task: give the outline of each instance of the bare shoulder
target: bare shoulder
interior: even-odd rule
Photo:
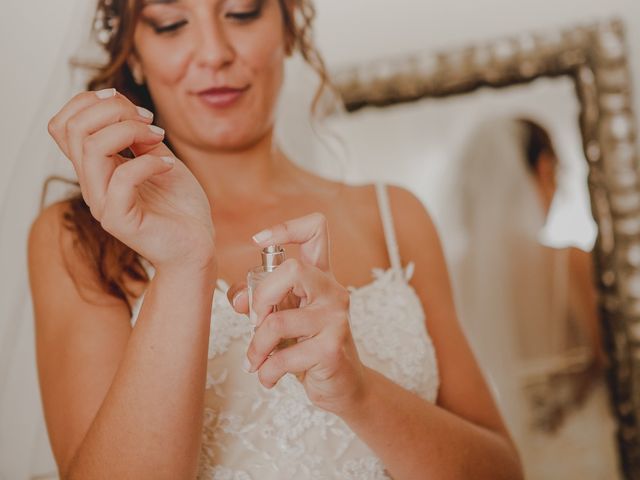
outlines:
[[[376,197],[375,184],[368,183],[366,184],[340,184],[340,193],[339,200],[341,205],[348,205],[350,210],[355,210],[356,213],[377,213],[377,202]]]
[[[42,210],[31,225],[28,238],[28,258],[30,278],[33,289],[37,290],[45,284],[51,285],[45,290],[53,290],[53,286],[66,277],[82,279],[82,284],[90,286],[91,270],[88,264],[79,253],[74,244],[74,237],[71,231],[65,227],[65,216],[70,213],[70,202],[62,201],[53,204]]]
[[[97,285],[94,273],[75,244],[73,232],[65,227],[65,216],[70,213],[70,201],[61,201],[46,207],[37,217],[32,224],[29,232],[28,243],[28,251],[29,269],[32,287],[37,287],[46,282],[49,286],[48,291],[53,290],[53,285],[67,277],[73,281],[80,293],[91,296],[97,296],[97,289],[91,287]]]
[[[72,280],[78,293],[85,299],[113,305],[126,304],[123,300],[107,294],[101,286],[100,276],[92,262],[83,254],[75,234],[67,225],[67,216],[72,214],[71,203],[68,199],[54,203],[43,209],[33,222],[30,229],[28,239],[28,256],[30,276],[33,280],[45,277],[48,271],[58,275],[68,276]],[[143,291],[144,287],[140,282],[128,281],[127,286],[135,296],[129,298],[130,302]]]
[[[417,196],[407,188],[393,184],[386,184],[386,188],[396,237],[403,262],[408,261],[424,250],[426,240],[434,248],[439,248],[438,234],[427,208]],[[380,213],[375,182],[361,185],[342,185],[341,203],[349,206],[349,211],[356,217],[363,220],[363,223],[369,225],[372,231],[380,229]]]
[[[100,285],[99,275],[89,261],[79,250],[74,233],[65,226],[65,215],[70,212],[68,202],[59,202],[49,206],[41,212],[31,225],[28,238],[28,259],[29,279],[37,324],[45,324],[53,317],[66,320],[55,324],[59,327],[77,317],[76,312],[83,310],[94,314],[106,311],[112,316],[123,318],[128,317],[128,308],[125,301],[108,294]]]
[[[408,189],[397,185],[387,185],[391,213],[393,218],[399,248],[403,263],[415,259],[419,261],[426,253],[439,254],[441,249],[438,233],[431,216],[425,204],[412,192]]]

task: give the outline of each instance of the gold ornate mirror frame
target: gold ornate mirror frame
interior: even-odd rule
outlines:
[[[607,378],[613,409],[618,420],[617,438],[623,471],[627,479],[640,479],[640,181],[635,120],[632,106],[631,83],[623,23],[617,20],[552,33],[529,34],[445,52],[420,54],[369,63],[332,71],[333,82],[347,111],[354,112],[365,107],[383,107],[422,99],[470,93],[481,87],[501,88],[530,82],[543,77],[570,77],[574,82],[581,111],[579,120],[585,156],[589,166],[588,182],[593,216],[598,226],[598,236],[594,250],[600,313],[606,350],[610,360]]]

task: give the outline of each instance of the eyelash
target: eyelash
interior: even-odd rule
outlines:
[[[261,10],[257,8],[256,10],[247,12],[230,13],[226,16],[241,23],[248,22],[257,18],[260,16]],[[155,32],[159,34],[171,33],[176,31],[188,23],[187,19],[178,22],[164,26],[158,26],[154,27]]]
[[[262,9],[256,9],[256,10],[244,12],[232,13],[226,15],[231,18],[240,22],[245,22],[253,20],[259,17]]]
[[[159,34],[168,33],[174,32],[183,26],[187,24],[187,20],[183,20],[178,22],[164,26],[154,26],[154,28],[155,32]]]

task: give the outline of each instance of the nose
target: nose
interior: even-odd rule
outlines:
[[[235,57],[235,53],[234,49],[225,33],[223,26],[214,21],[202,22],[199,27],[199,34],[197,39],[196,54],[196,59],[198,66],[213,68],[217,69],[222,68],[231,63]]]

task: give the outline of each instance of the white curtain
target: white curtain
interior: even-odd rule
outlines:
[[[12,2],[6,7],[10,14],[3,21],[3,57],[11,59],[12,49],[22,47],[28,54],[20,53],[22,59],[15,69],[28,68],[27,74],[43,75],[35,80],[25,76],[24,85],[3,92],[3,117],[21,120],[18,125],[8,125],[4,131],[12,136],[2,143],[10,146],[8,157],[3,158],[0,179],[0,270],[2,277],[0,292],[0,479],[15,480],[34,478],[56,478],[56,467],[50,449],[43,419],[35,360],[33,311],[28,281],[27,262],[27,240],[30,226],[38,213],[44,181],[49,175],[58,175],[71,179],[76,178],[71,165],[61,154],[47,132],[47,121],[75,92],[82,89],[83,73],[71,67],[71,59],[92,55],[88,39],[95,2],[78,0],[64,0],[36,7],[30,2]],[[51,187],[47,204],[61,196],[69,187],[59,183]],[[38,24],[46,25],[47,21],[63,21],[54,28],[33,31]],[[50,59],[43,52],[53,53]]]

